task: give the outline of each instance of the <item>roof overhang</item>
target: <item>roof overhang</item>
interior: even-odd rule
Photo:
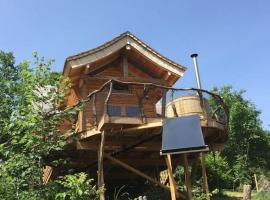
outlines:
[[[182,77],[186,69],[186,67],[176,63],[169,59],[163,56],[147,45],[135,36],[129,32],[126,32],[108,42],[98,47],[88,51],[83,52],[73,56],[68,57],[65,62],[63,73],[64,76],[70,76],[71,71],[85,66],[92,63],[110,56],[116,52],[124,48],[130,48],[139,52],[143,55],[157,66],[173,74],[179,78]]]

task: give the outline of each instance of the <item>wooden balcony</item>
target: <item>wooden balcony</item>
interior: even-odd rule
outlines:
[[[84,139],[95,135],[99,135],[103,130],[109,131],[113,134],[128,132],[134,135],[140,135],[142,131],[150,133],[152,129],[162,129],[162,122],[164,117],[178,117],[197,114],[201,119],[201,124],[206,142],[210,145],[214,145],[216,143],[224,143],[227,138],[227,111],[221,98],[217,95],[207,91],[193,88],[184,89],[178,88],[171,88],[150,83],[123,82],[115,80],[111,80],[104,84],[100,89],[95,91],[88,95],[87,99],[84,101],[86,106],[79,118],[81,127],[76,129],[80,131],[79,138]],[[113,91],[113,84],[119,84],[124,85],[128,85],[132,92],[126,93],[125,92]],[[176,93],[189,92],[193,94],[179,96],[172,98],[166,106],[166,100],[169,99],[169,91]],[[162,99],[160,112],[157,111],[156,106],[157,102]]]

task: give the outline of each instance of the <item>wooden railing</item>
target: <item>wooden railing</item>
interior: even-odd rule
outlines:
[[[216,118],[218,121],[224,125],[226,130],[228,126],[228,110],[224,102],[220,96],[212,92],[206,90],[194,88],[177,88],[169,87],[152,83],[130,82],[123,81],[112,79],[103,84],[99,89],[92,92],[88,95],[86,99],[79,102],[79,104],[88,103],[86,102],[91,102],[92,111],[94,118],[94,126],[98,125],[101,115],[106,115],[110,118],[110,113],[108,112],[109,106],[109,102],[113,92],[113,84],[120,84],[132,86],[137,86],[142,87],[143,91],[141,95],[137,95],[138,101],[138,107],[140,108],[141,118],[145,118],[143,101],[147,96],[151,90],[157,89],[161,90],[163,94],[162,101],[162,115],[159,117],[166,117],[164,112],[166,109],[166,104],[167,100],[171,101],[174,112],[176,112],[174,103],[172,102],[176,99],[182,95],[177,96],[176,93],[192,92],[193,94],[198,96],[200,101],[201,106],[204,112],[207,113],[208,117]],[[98,104],[103,104],[104,108],[102,113],[97,112],[97,98],[101,93],[104,97],[101,103],[99,100]],[[209,109],[205,111],[205,105],[206,101],[209,105]],[[206,96],[210,97],[206,100]]]

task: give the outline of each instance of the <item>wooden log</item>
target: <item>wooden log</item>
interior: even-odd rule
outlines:
[[[113,86],[113,82],[111,81],[109,85],[109,90],[107,96],[105,100],[104,107],[104,114],[107,115],[108,115],[108,105],[109,107],[108,103],[112,92]]]
[[[192,200],[192,190],[190,178],[190,175],[188,167],[188,160],[186,152],[185,154],[183,154],[184,165],[185,179],[185,183],[187,191],[188,200]]]
[[[258,175],[254,174],[254,178],[256,187],[256,191],[259,192],[258,181],[257,180],[257,176]]]
[[[83,106],[83,110],[80,112],[82,113],[81,118],[81,131],[82,131],[86,130],[87,126],[87,117],[86,108],[86,104]],[[83,87],[81,92],[83,93],[81,95],[82,97],[84,99],[87,97],[88,89],[87,83],[89,82],[86,81],[85,80],[83,84],[82,88]]]
[[[207,195],[209,194],[209,190],[207,176],[206,172],[205,157],[205,153],[203,152],[201,152],[200,155],[202,169],[203,185],[203,190]]]
[[[89,76],[85,77],[85,78],[93,80],[109,80],[113,79],[120,80],[137,82],[146,83],[154,83],[160,85],[167,85],[167,82],[161,79],[158,79],[150,77],[145,78],[143,77],[128,77],[124,78],[120,76],[103,75],[98,74],[98,75],[93,76]],[[131,72],[130,68],[129,67],[129,72]],[[96,89],[98,89],[97,87]]]
[[[243,188],[243,200],[251,200],[251,185],[244,185]]]
[[[115,163],[132,172],[143,178],[144,178],[153,183],[156,185],[160,186],[161,188],[168,189],[168,187],[162,184],[156,180],[140,171],[121,161],[107,154],[104,154],[104,158],[105,157],[111,161]]]
[[[147,129],[162,127],[162,121],[157,119],[156,122],[153,122],[137,126],[129,128],[122,129],[121,131],[125,133],[132,132],[134,132]]]
[[[121,137],[118,142],[116,141],[110,141],[106,139],[106,143],[105,150],[121,150],[127,147],[128,146],[132,146],[134,150],[139,151],[159,151],[161,147],[161,143],[159,142],[151,142],[139,144],[137,146],[133,146],[134,145],[137,145],[133,142],[129,142],[129,140],[125,141],[126,140],[121,140]],[[78,141],[77,140],[76,145],[77,150],[85,150],[96,151],[101,146],[95,141]]]
[[[93,102],[92,109],[94,120],[94,126],[97,127],[98,119],[97,118],[96,103],[96,95],[97,94],[93,95]]]
[[[101,139],[100,148],[98,152],[98,186],[100,190],[101,188],[100,196],[100,200],[105,200],[105,194],[103,189],[104,185],[104,181],[103,166],[104,149],[105,136],[105,132],[104,130],[101,134]]]
[[[177,197],[179,197],[179,195],[177,191],[175,179],[174,180],[172,166],[171,155],[168,154],[166,158],[165,158],[167,166],[169,179],[170,186],[171,200],[176,200]]]

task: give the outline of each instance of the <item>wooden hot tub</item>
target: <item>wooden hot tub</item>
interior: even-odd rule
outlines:
[[[171,117],[178,117],[192,115],[196,115],[196,114],[200,116],[202,129],[205,141],[212,149],[218,150],[222,150],[223,144],[227,139],[226,123],[219,121],[215,114],[210,108],[207,98],[202,98],[197,94],[190,94],[192,95],[181,96],[168,103],[166,107],[166,117],[170,118]]]

